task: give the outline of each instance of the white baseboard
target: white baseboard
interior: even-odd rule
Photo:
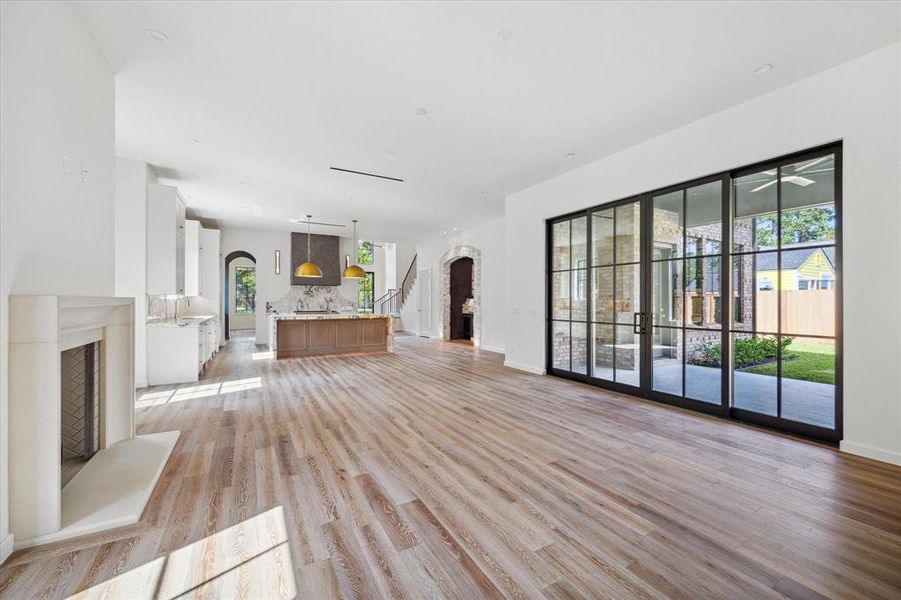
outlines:
[[[498,353],[503,354],[505,353],[505,349],[501,347],[498,347],[486,345],[482,345],[478,347],[482,350]]]
[[[12,533],[8,533],[0,542],[0,563],[2,563],[10,556],[13,551],[14,545],[14,537]]]
[[[149,385],[147,380],[136,380],[135,385],[136,389],[146,388]]]
[[[533,366],[520,363],[517,363],[505,360],[503,364],[507,367],[526,372],[541,375],[545,375],[545,370],[542,368],[538,368]]]
[[[840,451],[893,464],[901,466],[901,452],[886,450],[854,442],[842,441],[840,444]]]

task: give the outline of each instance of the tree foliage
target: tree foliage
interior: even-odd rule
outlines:
[[[373,265],[373,242],[361,242],[357,248],[357,263],[361,265]]]
[[[833,207],[817,207],[794,211],[785,211],[782,215],[782,245],[829,240],[833,240],[835,236],[835,212]],[[757,218],[756,229],[758,247],[776,247],[776,215]]]
[[[251,267],[236,267],[235,272],[236,288],[235,309],[237,314],[253,314],[255,311],[255,268]]]

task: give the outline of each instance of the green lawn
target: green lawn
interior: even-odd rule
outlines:
[[[812,344],[797,344],[793,343],[789,349],[782,366],[782,373],[784,378],[831,384],[835,384],[834,351],[834,346],[824,346]],[[775,376],[777,368],[776,361],[742,369],[746,372]],[[814,352],[806,351],[795,351],[800,347],[814,349]]]

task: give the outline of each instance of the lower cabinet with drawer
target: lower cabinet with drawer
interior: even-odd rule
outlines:
[[[148,383],[152,385],[193,382],[198,381],[200,374],[218,350],[218,322],[216,318],[207,321],[178,324],[171,322],[148,324]]]

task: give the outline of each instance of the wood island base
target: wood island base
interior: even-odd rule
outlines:
[[[390,350],[389,338],[390,334],[389,317],[384,317],[295,319],[277,319],[276,324],[276,358],[283,358],[368,352],[385,352]]]

